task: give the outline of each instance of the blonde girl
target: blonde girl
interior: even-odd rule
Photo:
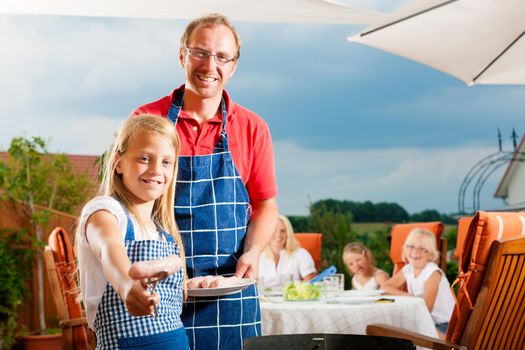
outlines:
[[[267,247],[260,256],[259,263],[259,282],[265,287],[273,287],[292,280],[303,280],[307,281],[316,276],[317,272],[313,259],[309,253],[304,249],[300,247],[299,243],[294,236],[294,231],[290,222],[286,216],[279,215],[278,223],[272,239]]]
[[[446,278],[445,274],[436,264],[439,258],[439,253],[437,249],[435,236],[431,231],[419,228],[415,228],[409,234],[404,244],[402,257],[407,264],[382,287],[388,294],[403,295],[411,295],[423,298],[429,310],[441,337],[445,335],[454,305],[454,301],[449,282]],[[406,282],[408,292],[401,290]]]
[[[184,253],[180,235],[175,224],[173,209],[179,142],[175,129],[167,119],[146,115],[126,120],[120,130],[115,143],[106,161],[104,176],[99,195],[85,205],[80,216],[76,239],[79,259],[80,286],[89,327],[95,330],[98,348],[111,349],[149,349],[188,348],[188,341],[180,317],[182,309],[184,270]],[[175,258],[177,265],[172,274],[156,285],[155,293],[147,287],[146,276],[133,276],[132,263],[168,258]]]
[[[374,266],[375,262],[371,252],[366,246],[358,242],[353,242],[345,245],[343,252],[343,262],[352,276],[352,289],[359,290],[373,290],[380,289],[383,284],[388,280],[389,276],[385,271],[379,269]]]

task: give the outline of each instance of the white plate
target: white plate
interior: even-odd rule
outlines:
[[[302,299],[294,300],[290,300],[283,298],[284,301],[287,302],[295,303],[300,302],[316,302],[320,301],[320,297],[319,297],[315,299]]]
[[[373,303],[379,299],[380,298],[376,297],[371,296],[369,297],[337,297],[333,299],[325,301],[328,303],[331,304],[364,304]]]
[[[275,303],[284,303],[284,300],[282,296],[260,296],[262,302]]]
[[[281,298],[283,295],[283,288],[281,287],[275,287],[271,288],[266,288],[261,291],[260,289],[259,294],[270,297],[280,296]]]
[[[236,285],[232,286],[213,288],[196,288],[187,290],[188,296],[197,297],[222,296],[223,295],[233,294],[241,291],[254,284],[256,280],[249,278],[242,278]]]
[[[343,292],[342,296],[349,297],[357,297],[374,296],[378,296],[384,294],[384,290],[347,290]]]

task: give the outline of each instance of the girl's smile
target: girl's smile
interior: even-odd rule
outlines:
[[[424,267],[430,260],[429,251],[424,247],[418,244],[417,240],[407,245],[403,248],[407,250],[407,259],[410,264],[416,269],[420,269]]]

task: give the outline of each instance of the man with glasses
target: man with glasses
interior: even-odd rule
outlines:
[[[164,98],[137,108],[131,115],[154,114],[169,118],[175,124],[181,140],[181,153],[175,203],[175,214],[185,247],[188,278],[215,275],[257,278],[259,256],[269,242],[276,227],[278,211],[276,201],[277,189],[275,177],[273,148],[268,126],[259,116],[232,101],[224,88],[235,72],[240,54],[240,37],[228,19],[218,14],[210,14],[190,22],[181,38],[179,60],[185,72],[185,83]],[[243,339],[261,334],[258,298],[255,284],[236,294],[187,299],[182,317],[192,349],[241,349]]]

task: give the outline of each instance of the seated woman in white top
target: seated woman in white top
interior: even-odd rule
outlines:
[[[261,254],[259,262],[259,283],[266,288],[278,286],[286,282],[296,280],[303,280],[307,281],[315,277],[317,274],[313,259],[306,249],[301,248],[294,236],[294,232],[290,222],[285,216],[280,214],[277,227],[273,237],[265,251]]]
[[[384,271],[379,269],[374,266],[374,259],[370,250],[364,245],[359,242],[353,242],[345,245],[343,252],[343,261],[348,270],[352,275],[352,289],[359,290],[374,290],[378,289],[389,279],[389,275]]]

